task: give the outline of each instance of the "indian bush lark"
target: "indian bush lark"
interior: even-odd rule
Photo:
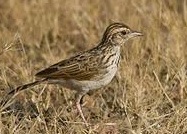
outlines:
[[[84,116],[80,103],[84,95],[88,93],[91,90],[101,88],[109,84],[114,77],[117,71],[120,59],[120,50],[122,45],[126,43],[126,41],[134,37],[142,36],[142,33],[136,31],[130,30],[132,29],[122,23],[113,23],[107,27],[99,44],[95,47],[89,50],[81,52],[77,55],[61,61],[37,73],[36,76],[40,79],[30,83],[26,84],[18,87],[12,90],[8,94],[10,95],[33,86],[43,83],[56,84],[62,85],[64,87],[78,91],[75,96],[76,98],[76,105],[77,109],[86,125],[89,126]]]

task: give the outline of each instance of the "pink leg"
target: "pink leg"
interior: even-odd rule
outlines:
[[[80,104],[81,100],[86,93],[82,93],[78,92],[76,95],[76,106],[78,111],[81,116],[81,117],[88,128],[88,126],[89,126],[86,120],[82,111],[81,105]]]

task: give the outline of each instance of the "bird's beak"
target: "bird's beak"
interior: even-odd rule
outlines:
[[[131,39],[133,37],[139,36],[143,36],[144,35],[140,32],[134,31],[133,32],[132,31],[130,35]]]

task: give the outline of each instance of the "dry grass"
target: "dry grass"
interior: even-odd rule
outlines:
[[[127,45],[123,47],[120,74],[120,78],[113,80],[111,84],[106,87],[95,92],[90,96],[86,96],[84,100],[85,104],[83,110],[88,121],[94,125],[89,130],[84,127],[81,120],[74,107],[74,92],[57,86],[40,85],[21,93],[13,99],[14,103],[8,108],[15,111],[8,114],[1,110],[0,123],[0,134],[7,134],[17,133],[21,134],[46,133],[51,134],[60,133],[81,134],[79,133],[98,134],[126,133],[151,134],[178,134],[187,133],[187,31],[187,4],[186,0],[167,0],[163,1],[137,0],[111,0],[105,1],[97,0],[93,1],[89,0],[69,0],[65,1],[61,0],[5,0],[0,2],[0,81],[1,97],[8,92],[10,86],[16,87],[18,85],[34,80],[34,74],[41,69],[82,50],[88,49],[96,45],[99,41],[106,27],[112,22],[122,22],[137,30],[142,31],[145,35],[143,38],[129,41]]]

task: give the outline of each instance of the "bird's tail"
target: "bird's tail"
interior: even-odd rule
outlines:
[[[30,87],[32,87],[39,84],[48,80],[47,78],[43,78],[45,79],[37,80],[35,81],[30,83],[19,86],[18,87],[13,89],[1,98],[0,105],[0,106],[5,106],[7,104],[8,101],[9,103],[10,98],[12,95],[13,94],[17,93],[18,92],[26,89]],[[4,108],[0,109],[0,112],[2,110],[6,108],[6,106],[5,108],[3,107]]]
[[[18,92],[19,91],[25,90],[26,89],[30,87],[32,87],[41,83],[47,80],[47,78],[44,79],[38,80],[37,80],[33,82],[16,87],[18,88],[12,89],[9,93],[8,91],[8,95],[10,95]]]

